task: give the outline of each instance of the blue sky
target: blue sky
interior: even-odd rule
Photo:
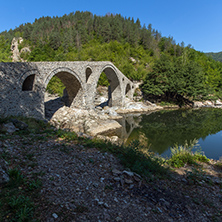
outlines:
[[[35,1],[25,0],[19,0],[3,1],[1,3],[0,24],[0,32],[18,27],[21,24],[29,22],[33,23],[35,19],[44,16],[61,16],[78,10],[81,11],[89,11],[97,15],[104,15],[107,13],[120,14],[125,17],[130,17],[135,19],[139,18],[143,26],[144,23],[147,27],[150,22],[153,28],[158,30],[162,35],[167,37],[169,36],[173,37],[177,44],[183,41],[186,45],[191,44],[194,49],[204,52],[217,52],[222,51],[222,0],[136,0],[107,0],[65,0],[61,1],[55,0],[39,0]]]

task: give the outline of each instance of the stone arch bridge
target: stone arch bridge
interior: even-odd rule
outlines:
[[[67,106],[87,109],[94,109],[94,102],[96,94],[97,83],[102,72],[104,72],[106,75],[110,84],[109,89],[109,97],[108,102],[109,106],[117,106],[121,107],[125,105],[125,97],[132,99],[135,88],[132,82],[116,67],[110,62],[86,62],[77,61],[73,62],[27,62],[5,63],[0,63],[0,115],[6,116],[15,115],[32,116],[38,118],[44,118],[45,116],[44,97],[47,86],[51,78],[55,75],[60,78],[66,88],[67,95],[66,104]]]

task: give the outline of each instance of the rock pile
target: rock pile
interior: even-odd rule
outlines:
[[[150,103],[147,102],[148,105],[144,104],[146,103],[141,102],[137,102],[126,99],[126,102],[124,107],[120,108],[119,108],[115,111],[120,114],[130,113],[141,112],[146,112],[150,111],[163,109],[163,107],[158,106],[154,104]]]
[[[120,171],[116,169],[113,169],[112,172],[114,177],[114,181],[118,182],[118,187],[121,186],[122,188],[127,187],[130,189],[132,189],[133,188],[135,184],[139,187],[141,187],[142,179],[141,181],[141,176],[133,172],[124,170],[125,171]]]

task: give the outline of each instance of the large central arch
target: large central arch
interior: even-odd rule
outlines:
[[[82,105],[82,99],[83,85],[77,74],[70,69],[66,68],[57,68],[47,75],[44,82],[44,86],[45,92],[49,82],[53,76],[56,76],[61,80],[65,87],[63,98],[64,105],[71,107],[75,106]]]

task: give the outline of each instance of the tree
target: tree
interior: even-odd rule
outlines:
[[[184,99],[190,97],[194,98],[201,97],[206,95],[206,86],[204,80],[205,80],[204,73],[200,65],[196,62],[191,60],[186,62],[181,58],[176,58],[172,59],[169,55],[162,54],[159,60],[156,61],[153,67],[153,71],[148,74],[146,78],[142,87],[143,92],[147,95],[159,96],[168,100],[175,100],[179,101],[182,97]]]

